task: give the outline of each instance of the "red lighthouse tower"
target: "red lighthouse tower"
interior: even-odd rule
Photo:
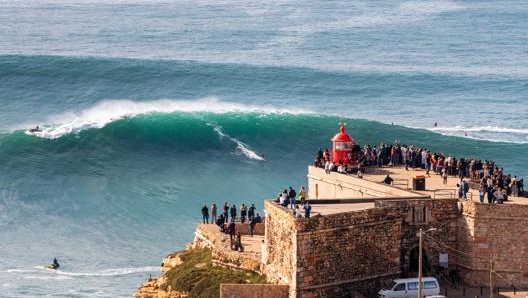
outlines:
[[[354,140],[345,132],[345,126],[342,121],[340,124],[340,132],[334,136],[331,140],[333,145],[332,148],[332,160],[335,165],[341,163],[351,165],[357,165],[357,153],[353,152],[356,144]]]

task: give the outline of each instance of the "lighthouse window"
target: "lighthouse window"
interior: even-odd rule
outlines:
[[[335,149],[338,150],[352,150],[352,143],[348,142],[335,142]]]

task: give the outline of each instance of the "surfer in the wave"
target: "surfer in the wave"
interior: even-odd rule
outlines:
[[[49,265],[48,266],[49,269],[57,269],[61,266],[60,265],[55,257],[53,260],[53,263]]]

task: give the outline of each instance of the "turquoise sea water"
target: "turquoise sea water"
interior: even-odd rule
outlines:
[[[512,174],[527,178],[528,150],[528,28],[523,24],[528,15],[528,5],[517,1],[272,1],[96,1],[86,0],[0,1],[0,229],[0,297],[130,297],[149,274],[158,275],[160,262],[167,253],[182,249],[193,237],[194,225],[200,221],[200,206],[205,203],[255,203],[261,212],[264,200],[286,187],[306,184],[306,168],[319,147],[330,147],[330,138],[339,131],[338,122],[347,122],[347,131],[360,145],[400,142],[426,147],[434,151],[494,160]],[[42,269],[56,256],[63,265],[57,272]],[[28,134],[27,128],[39,125],[44,129],[36,135]]]

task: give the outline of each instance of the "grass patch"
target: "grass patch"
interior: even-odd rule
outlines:
[[[167,279],[172,288],[177,290],[189,292],[189,298],[195,297],[212,298],[219,297],[219,289],[221,283],[253,284],[263,284],[267,283],[264,277],[254,272],[246,270],[233,270],[225,268],[212,266],[211,250],[205,249],[192,249],[184,252],[180,257],[183,263],[173,268],[166,273]]]

